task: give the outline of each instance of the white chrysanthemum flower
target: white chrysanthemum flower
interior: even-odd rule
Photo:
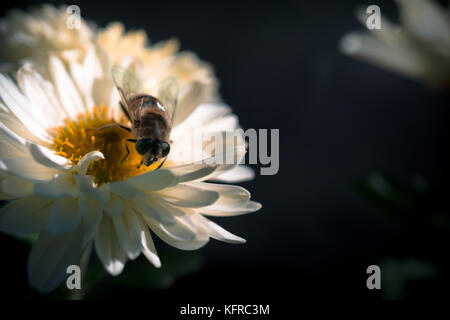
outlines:
[[[225,104],[202,104],[198,97],[203,91],[199,83],[182,87],[171,137],[173,142],[168,159],[162,168],[138,166],[141,157],[134,149],[122,163],[125,152],[123,141],[130,136],[123,130],[90,130],[109,123],[126,121],[118,108],[118,95],[110,76],[112,62],[102,50],[93,47],[86,54],[82,62],[70,61],[67,66],[56,56],[49,56],[48,66],[37,66],[27,62],[17,73],[17,84],[5,75],[0,75],[0,195],[2,200],[13,200],[0,210],[0,230],[9,234],[39,233],[39,237],[33,247],[29,257],[28,272],[30,284],[39,291],[47,292],[57,287],[66,276],[66,266],[79,263],[84,248],[93,241],[98,257],[111,275],[121,274],[127,259],[135,259],[141,252],[157,267],[161,265],[152,240],[150,230],[171,246],[185,250],[199,249],[211,238],[232,243],[241,243],[245,240],[226,231],[204,216],[232,216],[255,211],[262,207],[259,203],[251,201],[249,191],[237,186],[204,182],[213,179],[227,181],[251,178],[251,171],[238,165],[245,153],[245,144],[242,136],[225,145],[225,150],[216,150],[206,143],[191,147],[208,160],[223,153],[236,155],[233,163],[221,164],[210,161],[192,161],[191,156],[183,156],[181,139],[199,134],[230,131],[238,127],[237,118]]]
[[[400,10],[400,16],[401,26],[392,25],[388,20],[382,18],[381,29],[374,29],[367,33],[352,33],[345,36],[341,42],[341,47],[344,53],[367,60],[382,67],[390,69],[410,77],[422,80],[434,86],[448,88],[450,84],[450,11],[446,10],[434,1],[428,0],[397,0]],[[358,16],[365,26],[368,15],[362,9]]]
[[[128,59],[139,59],[142,63],[142,69],[153,81],[175,76],[181,87],[195,81],[204,85],[204,102],[217,102],[217,83],[211,66],[200,60],[193,52],[178,52],[179,46],[178,41],[174,39],[149,46],[146,32],[141,30],[125,32],[122,23],[112,23],[103,30],[92,23],[88,24],[80,16],[80,23],[79,28],[68,29],[67,22],[70,16],[66,11],[66,5],[58,8],[48,5],[43,5],[28,12],[13,9],[0,23],[0,40],[2,47],[1,61],[5,70],[9,70],[23,59],[47,59],[50,54],[59,58],[65,63],[76,61],[81,63],[92,47],[98,46],[107,52],[113,64],[121,64]]]

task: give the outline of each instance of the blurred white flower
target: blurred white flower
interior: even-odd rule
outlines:
[[[0,55],[2,63],[8,62],[12,66],[23,59],[31,57],[35,59],[46,59],[49,54],[56,55],[60,58],[73,60],[75,59],[82,60],[85,54],[93,45],[95,38],[94,25],[89,26],[82,19],[79,28],[68,29],[67,24],[68,15],[65,6],[58,9],[49,5],[43,5],[26,12],[19,10],[13,10],[8,13],[6,17],[0,20],[0,40],[2,44],[2,50]]]
[[[118,105],[118,94],[111,80],[110,71],[116,59],[95,45],[89,48],[81,61],[77,59],[64,60],[60,54],[49,54],[45,64],[36,64],[35,60],[25,62],[17,74],[17,82],[0,73],[0,199],[12,201],[0,209],[0,230],[9,234],[21,234],[40,233],[29,256],[28,273],[31,286],[42,292],[52,291],[65,279],[67,265],[78,264],[85,247],[93,240],[98,257],[111,275],[120,275],[127,259],[135,259],[141,252],[157,267],[161,265],[152,240],[150,230],[171,246],[185,250],[195,250],[206,244],[210,238],[232,243],[242,243],[246,241],[226,231],[204,216],[231,216],[253,212],[261,208],[260,204],[250,200],[249,191],[237,186],[204,182],[208,180],[236,181],[252,178],[252,172],[239,165],[245,154],[245,143],[242,135],[233,143],[225,143],[226,150],[215,150],[201,144],[191,148],[201,148],[199,154],[211,158],[223,153],[232,152],[237,155],[232,163],[222,164],[179,156],[175,159],[172,155],[183,155],[176,150],[183,147],[179,139],[203,133],[221,133],[239,128],[237,118],[226,105],[219,103],[204,104],[203,95],[208,85],[200,81],[188,82],[181,89],[171,137],[173,143],[166,165],[161,168],[138,166],[140,155],[130,148],[130,156],[122,163],[125,152],[123,139],[131,136],[123,130],[92,130],[105,124],[125,121]]]
[[[126,63],[129,58],[138,59],[142,62],[141,72],[145,73],[141,77],[159,81],[168,77],[175,77],[181,86],[185,85],[192,82],[200,82],[203,86],[205,90],[204,97],[205,102],[211,102],[217,100],[217,83],[212,67],[208,64],[199,60],[197,56],[191,52],[182,52],[178,53],[179,43],[176,39],[171,39],[167,41],[148,46],[147,34],[143,30],[125,32],[122,23],[115,22],[107,26],[106,29],[99,31],[96,37],[96,44],[104,49],[108,53],[115,64],[119,64]]]
[[[390,69],[406,76],[424,81],[432,86],[446,88],[450,87],[450,12],[432,0],[397,0],[400,11],[400,26],[394,25],[382,17],[381,29],[375,29],[365,33],[349,33],[341,40],[341,48],[344,53],[369,61],[384,68]],[[364,25],[368,16],[362,9],[357,15]]]
[[[150,45],[146,32],[142,30],[125,32],[122,24],[118,22],[112,23],[105,28],[100,28],[93,23],[87,23],[81,16],[79,28],[68,29],[67,24],[70,15],[66,12],[67,6],[56,8],[50,5],[43,5],[26,12],[19,10],[13,10],[7,14],[6,18],[0,19],[0,41],[2,48],[0,55],[0,61],[3,71],[15,70],[24,59],[33,59],[41,63],[47,59],[50,54],[62,60],[64,64],[75,61],[81,63],[91,48],[98,45],[107,52],[113,64],[123,64],[130,60],[139,59],[142,63],[142,71],[152,79],[160,80],[171,76],[176,78],[181,87],[192,82],[199,82],[204,85],[203,102],[214,102],[219,100],[217,96],[217,82],[212,67],[199,59],[193,52],[178,52],[179,44],[177,40],[173,39],[163,42]]]

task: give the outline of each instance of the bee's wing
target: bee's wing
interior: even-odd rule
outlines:
[[[158,87],[157,97],[162,103],[164,108],[167,113],[170,120],[172,125],[174,116],[177,104],[178,94],[179,90],[177,81],[173,78],[167,78],[160,83]]]
[[[128,102],[130,97],[135,94],[139,92],[140,82],[129,70],[117,66],[112,68],[112,76],[114,83],[118,90],[122,101],[124,105],[127,109],[128,113],[130,113]]]

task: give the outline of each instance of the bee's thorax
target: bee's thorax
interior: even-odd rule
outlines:
[[[167,121],[164,116],[157,113],[149,112],[143,114],[140,118],[133,121],[133,128],[132,126],[133,135],[137,138],[149,138],[155,140],[164,141],[168,140],[169,132],[169,126]]]

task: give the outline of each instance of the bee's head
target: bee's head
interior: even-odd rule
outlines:
[[[155,140],[147,138],[137,140],[135,146],[138,153],[142,155],[143,161],[146,166],[149,166],[159,159],[167,156],[170,150],[170,146],[166,141],[160,142],[159,140]]]

